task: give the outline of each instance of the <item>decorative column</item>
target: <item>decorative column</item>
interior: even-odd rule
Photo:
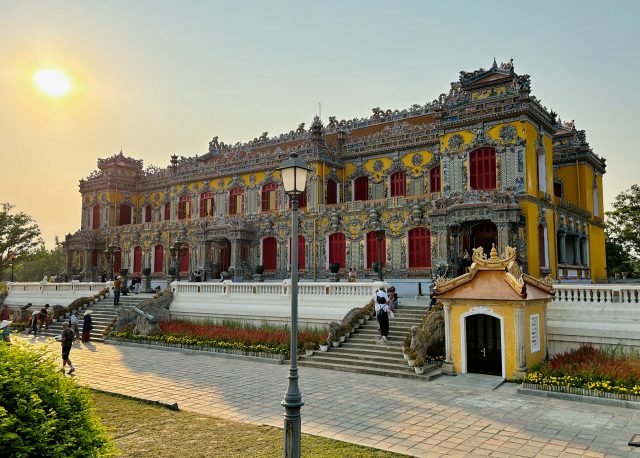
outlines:
[[[452,351],[452,337],[451,314],[451,307],[450,303],[446,302],[444,304],[445,328],[445,346],[446,356],[442,368],[443,373],[450,375],[454,375]]]
[[[558,255],[559,259],[558,263],[565,264],[566,262],[566,232],[562,231],[558,233],[558,235],[560,243],[560,249]]]
[[[577,265],[581,265],[580,241],[580,237],[576,235],[573,239],[574,245],[574,264]]]
[[[239,241],[236,237],[229,240],[231,245],[230,248],[230,264],[229,269],[233,269],[234,275],[234,279],[239,276],[240,265],[239,258]]]
[[[83,262],[82,269],[85,274],[85,278],[87,276],[86,275],[89,270],[90,258],[90,253],[91,253],[86,247],[83,251]]]
[[[509,245],[509,223],[505,222],[497,223],[497,232],[498,230],[497,239],[497,249],[499,253],[503,253],[505,248]]]
[[[584,236],[580,238],[581,253],[581,257],[582,263],[585,266],[589,266],[590,262],[589,263],[588,248],[588,238]]]
[[[515,333],[516,355],[516,363],[515,376],[518,378],[523,378],[526,374],[527,369],[526,366],[526,333],[524,319],[524,310],[522,305],[515,305]]]

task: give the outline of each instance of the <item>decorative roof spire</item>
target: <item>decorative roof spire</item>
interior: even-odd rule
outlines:
[[[494,56],[492,67],[492,69],[496,69],[498,65],[497,64],[496,58]]]

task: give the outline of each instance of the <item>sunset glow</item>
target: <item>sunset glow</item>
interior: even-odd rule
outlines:
[[[60,71],[52,69],[43,69],[45,70],[40,70],[35,73],[33,78],[36,85],[41,92],[52,97],[61,97],[68,93],[71,86],[69,78],[65,74]]]

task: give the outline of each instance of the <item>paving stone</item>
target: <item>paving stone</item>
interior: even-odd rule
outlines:
[[[627,447],[627,440],[640,429],[640,410],[518,395],[513,386],[506,384],[493,391],[446,383],[449,377],[439,377],[437,383],[299,367],[299,383],[305,406],[301,409],[303,432],[381,448],[395,452],[428,457],[446,454],[453,456],[587,456],[640,456],[640,450]],[[85,346],[74,347],[71,356],[77,369],[75,378],[79,383],[100,389],[178,405],[181,409],[245,422],[282,427],[284,410],[280,404],[287,387],[288,366],[194,354],[130,346],[119,346],[97,343],[90,348]],[[376,395],[381,384],[385,386],[385,396]]]

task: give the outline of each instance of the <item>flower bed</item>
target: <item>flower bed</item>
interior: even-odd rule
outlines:
[[[554,356],[551,360],[533,368],[523,379],[523,388],[626,400],[640,402],[640,358],[636,355],[597,349],[585,344],[578,349]]]
[[[221,324],[201,323],[178,321],[160,321],[159,325],[161,332],[155,335],[144,336],[134,335],[131,329],[125,329],[121,332],[110,334],[111,338],[124,341],[159,344],[163,345],[202,350],[224,351],[228,353],[253,355],[274,354],[289,355],[290,332],[287,328],[270,326],[252,326],[229,322]],[[327,331],[323,330],[301,330],[298,334],[298,346],[301,351],[307,342],[318,342],[323,339]]]

